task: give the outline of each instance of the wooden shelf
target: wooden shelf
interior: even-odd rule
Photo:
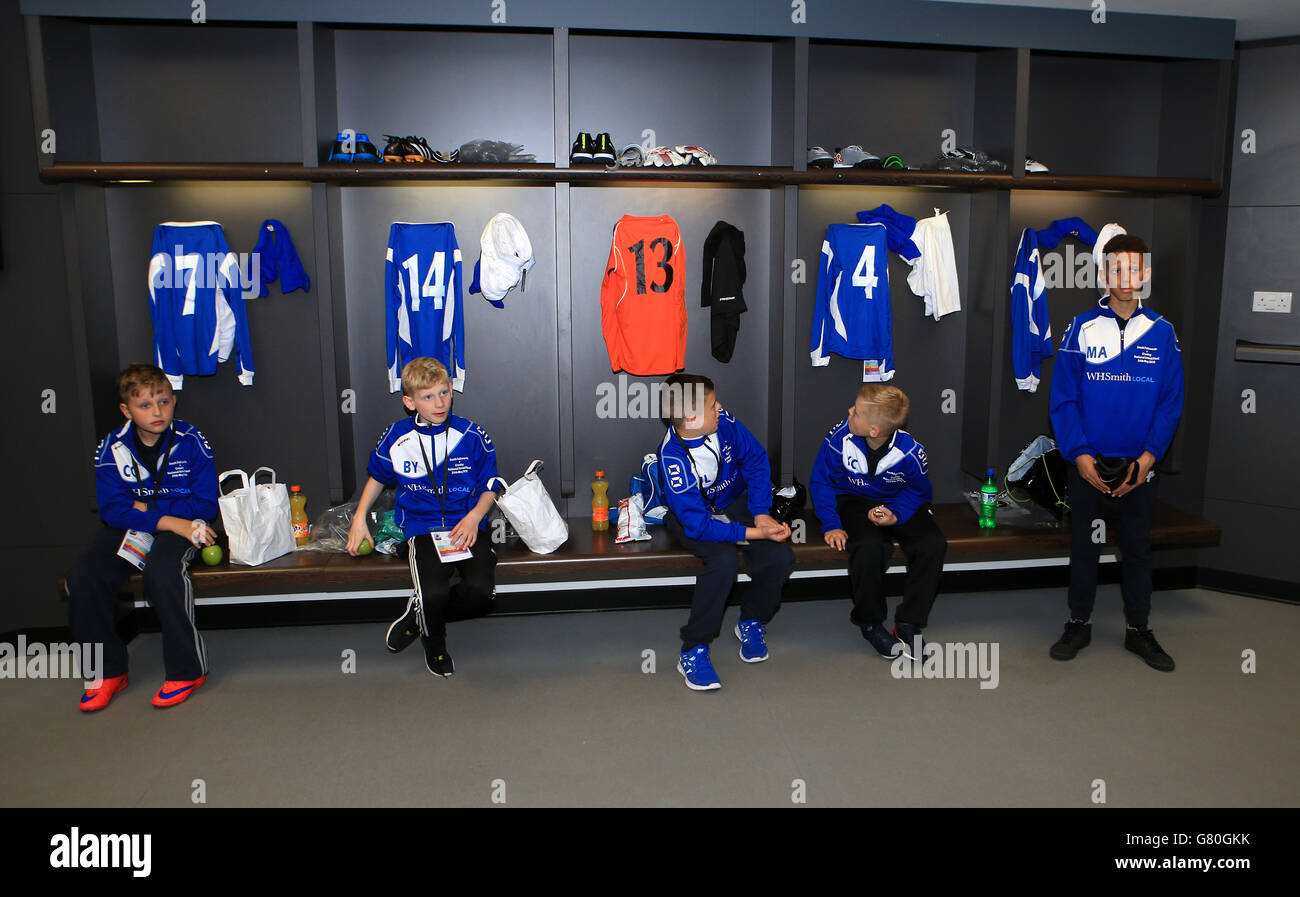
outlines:
[[[878,186],[952,189],[961,191],[1027,189],[1214,196],[1220,194],[1221,186],[1208,179],[1037,174],[1018,178],[1005,174],[915,170],[819,169],[801,171],[779,166],[728,166],[608,169],[596,166],[561,168],[545,163],[510,165],[446,164],[327,164],[312,168],[292,163],[91,163],[60,163],[40,169],[42,179],[52,182],[87,182],[225,180],[303,181],[346,184],[499,180],[552,184],[720,183],[759,186]]]

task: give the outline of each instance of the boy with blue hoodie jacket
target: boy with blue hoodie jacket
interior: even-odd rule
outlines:
[[[689,620],[680,633],[682,644],[678,670],[691,690],[714,690],[722,686],[710,660],[709,645],[719,634],[726,604],[738,570],[737,544],[741,545],[752,580],[742,592],[740,618],[734,632],[740,643],[740,659],[751,664],[767,660],[766,625],[778,609],[782,589],[794,565],[794,551],[785,543],[792,529],[770,517],[772,494],[769,459],[765,450],[745,426],[719,405],[712,380],[700,375],[676,374],[668,378],[662,394],[669,425],[659,449],[661,486],[668,511],[663,519],[668,531],[686,548],[704,561],[705,569],[697,577]],[[748,513],[753,523],[741,522]]]
[[[925,448],[901,427],[908,417],[909,400],[900,388],[879,383],[863,384],[847,417],[828,432],[815,459],[809,490],[827,544],[838,551],[848,550],[848,569],[853,600],[850,619],[880,656],[889,660],[900,652],[917,661],[923,660],[922,634],[937,594],[948,542],[929,511],[932,494]],[[908,570],[903,600],[896,611],[893,630],[883,625],[888,615],[884,583],[896,539],[903,550]]]
[[[1142,303],[1150,281],[1149,248],[1140,237],[1125,234],[1113,238],[1105,244],[1103,274],[1108,291],[1096,308],[1075,317],[1065,333],[1052,377],[1050,415],[1061,455],[1074,463],[1069,475],[1072,543],[1068,600],[1070,613],[1062,637],[1050,648],[1053,659],[1069,660],[1090,643],[1100,546],[1093,541],[1094,520],[1103,516],[1118,517],[1117,541],[1121,552],[1121,588],[1127,624],[1125,646],[1158,671],[1173,671],[1175,661],[1160,647],[1148,625],[1152,587],[1150,537],[1157,482],[1155,467],[1169,447],[1182,413],[1184,385],[1181,350],[1172,324]],[[1098,462],[1120,460],[1124,475],[1107,482],[1098,471]]]
[[[406,536],[414,593],[403,614],[387,630],[386,645],[393,654],[402,651],[420,637],[424,648],[426,668],[433,675],[450,679],[455,665],[446,645],[446,623],[490,614],[495,596],[496,554],[488,538],[478,538],[496,498],[490,482],[498,476],[494,443],[480,425],[452,413],[453,383],[445,366],[435,359],[420,357],[409,361],[401,370],[404,407],[413,414],[390,425],[381,436],[367,463],[368,478],[354,513],[347,544],[348,553],[357,555],[362,543],[371,539],[366,520],[369,509],[386,486],[397,486],[394,521]],[[454,567],[461,579],[453,586],[450,579]]]
[[[218,488],[212,449],[203,434],[190,424],[174,418],[176,397],[166,374],[155,365],[133,364],[119,374],[117,382],[125,424],[101,440],[95,455],[97,501],[103,526],[66,577],[70,630],[79,644],[104,644],[104,668],[84,692],[79,706],[82,711],[102,710],[128,683],[128,652],[115,630],[118,588],[137,569],[143,575],[144,595],[156,612],[162,632],[165,681],[151,702],[162,708],[186,701],[206,680],[207,654],[194,618],[194,596],[187,569],[197,550],[215,542],[215,534],[206,523],[218,514]]]

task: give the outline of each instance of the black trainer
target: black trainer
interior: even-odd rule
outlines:
[[[433,162],[434,152],[423,137],[419,136],[409,136],[405,139],[414,152],[407,161],[412,161]],[[415,154],[419,156],[419,160],[414,158]]]
[[[860,625],[861,634],[875,650],[881,658],[892,660],[905,650],[902,642],[880,623]]]
[[[1066,622],[1063,634],[1057,642],[1053,644],[1050,650],[1050,656],[1055,659],[1064,661],[1073,659],[1081,649],[1088,646],[1091,640],[1091,621],[1079,621],[1072,618]]]
[[[593,146],[592,155],[592,161],[614,164],[616,157],[615,149],[611,138],[608,133],[601,133],[596,136]]]
[[[1175,662],[1162,648],[1156,640],[1153,633],[1149,628],[1137,629],[1130,626],[1126,629],[1125,642],[1125,648],[1139,655],[1148,665],[1157,670],[1167,672],[1175,670]]]
[[[406,156],[413,151],[408,147],[405,138],[390,135],[383,135],[388,139],[383,154],[383,161],[386,163],[401,163],[406,161]]]
[[[420,636],[425,651],[426,667],[431,674],[444,678],[450,678],[454,673],[454,664],[451,656],[446,647],[445,642],[437,641],[426,636]]]
[[[377,163],[383,161],[376,147],[370,140],[367,133],[357,134],[355,149],[352,162],[368,162]]]
[[[896,620],[893,634],[903,646],[902,651],[910,659],[919,661],[924,659],[923,651],[924,645],[921,635],[921,628],[912,624]]]
[[[594,146],[595,142],[591,134],[583,132],[577,135],[573,144],[570,159],[571,162],[593,162]]]
[[[391,653],[399,653],[410,645],[422,633],[421,606],[419,599],[413,594],[410,598],[403,614],[389,626],[386,637],[386,646]]]

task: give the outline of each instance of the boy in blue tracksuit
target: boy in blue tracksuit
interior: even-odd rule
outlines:
[[[414,414],[387,427],[369,458],[367,481],[354,514],[346,550],[355,556],[363,542],[371,541],[366,522],[368,510],[386,485],[396,485],[395,522],[406,534],[414,591],[405,611],[389,628],[385,642],[392,653],[400,652],[420,636],[429,673],[448,679],[454,672],[454,664],[446,646],[446,623],[486,615],[493,608],[496,555],[488,539],[478,537],[496,496],[489,484],[498,475],[494,444],[481,426],[451,413],[453,383],[445,366],[433,359],[423,357],[410,360],[401,370],[402,402]],[[469,550],[472,557],[447,563],[441,560],[439,540],[444,553],[450,548]],[[450,573],[455,567],[462,578],[454,587],[450,585]]]
[[[81,711],[102,710],[128,683],[128,652],[115,630],[118,588],[133,572],[142,572],[145,596],[156,612],[162,633],[165,681],[151,701],[158,708],[181,703],[206,682],[207,660],[204,643],[194,621],[194,596],[187,569],[197,550],[215,542],[215,534],[206,523],[218,514],[218,489],[212,450],[202,432],[175,417],[176,397],[166,374],[155,365],[133,364],[118,375],[117,382],[125,424],[102,439],[95,454],[97,502],[103,527],[66,577],[70,629],[79,644],[104,644],[104,669],[81,697]]]
[[[750,663],[764,661],[768,655],[764,628],[779,607],[782,587],[794,565],[794,553],[787,543],[791,529],[770,517],[772,495],[769,460],[765,450],[743,424],[719,406],[712,381],[702,375],[676,374],[667,379],[662,395],[669,426],[659,448],[660,483],[668,510],[663,522],[678,542],[704,561],[705,569],[697,576],[690,617],[680,633],[682,644],[678,670],[691,690],[712,690],[722,687],[709,655],[709,646],[719,633],[726,604],[738,570],[737,543],[741,544],[752,581],[742,592],[740,620],[734,631],[741,644],[740,659]],[[748,514],[753,522],[742,522]]]
[[[1069,483],[1072,535],[1069,617],[1063,635],[1051,648],[1051,657],[1068,661],[1090,642],[1100,546],[1092,540],[1095,518],[1117,516],[1123,602],[1127,624],[1125,646],[1160,671],[1173,671],[1175,662],[1158,644],[1148,626],[1151,592],[1150,528],[1155,506],[1157,478],[1155,466],[1169,447],[1182,413],[1184,385],[1181,351],[1172,324],[1141,303],[1150,280],[1149,250],[1142,239],[1133,235],[1119,235],[1105,244],[1103,274],[1109,291],[1096,308],[1074,318],[1064,335],[1051,382],[1051,419],[1061,455],[1073,463]],[[1098,472],[1098,459],[1126,459],[1125,475],[1108,483]]]
[[[809,488],[826,543],[839,551],[848,550],[848,568],[853,599],[850,619],[882,658],[893,658],[899,651],[916,660],[922,659],[921,630],[925,627],[937,593],[947,542],[929,510],[932,492],[928,477],[928,460],[923,446],[901,427],[908,415],[909,401],[899,388],[879,383],[863,384],[847,417],[828,432],[815,460]],[[893,552],[893,539],[897,539],[906,557],[908,570],[903,602],[897,607],[893,631],[883,626],[888,613],[883,580]]]

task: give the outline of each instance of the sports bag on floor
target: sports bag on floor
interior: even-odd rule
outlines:
[[[254,471],[252,481],[244,471],[236,469],[224,472],[218,477],[218,489],[227,478],[237,476],[243,482],[241,487],[219,497],[218,502],[224,528],[228,537],[231,563],[256,566],[295,550],[296,546],[292,530],[289,498],[284,484],[276,482],[274,469],[262,467]],[[271,482],[258,484],[255,477],[264,470],[271,474]]]
[[[498,482],[507,488],[496,499],[497,505],[532,552],[540,554],[551,553],[568,539],[568,526],[556,509],[544,485],[536,472],[542,465],[541,460],[534,460],[519,479],[507,486],[504,479],[497,477],[488,482],[489,487]]]
[[[1031,501],[1051,513],[1059,520],[1069,508],[1068,497],[1068,463],[1061,455],[1054,440],[1043,434],[1030,442],[1009,469],[1005,477],[1005,484],[1009,497],[1020,503]],[[1013,486],[1028,496],[1023,499],[1013,491]]]

